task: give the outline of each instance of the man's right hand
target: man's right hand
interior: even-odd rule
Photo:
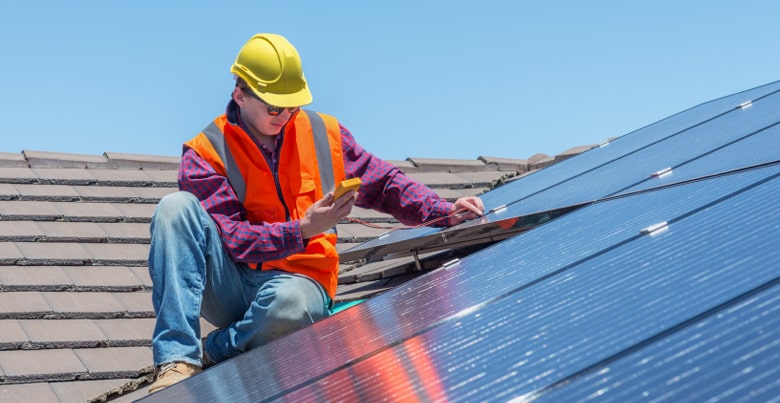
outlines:
[[[333,197],[333,192],[329,193],[309,207],[304,216],[300,221],[300,225],[303,239],[307,239],[324,232],[335,226],[340,220],[348,216],[357,198],[357,192],[353,191],[344,195],[334,202]]]

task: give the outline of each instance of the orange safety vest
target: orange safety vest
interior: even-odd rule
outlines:
[[[228,121],[227,115],[220,115],[202,132],[185,144],[205,160],[220,174],[226,176],[237,196],[247,210],[247,220],[257,224],[264,222],[274,223],[301,219],[312,204],[334,189],[334,184],[345,179],[345,174],[340,128],[335,117],[301,109],[285,128],[284,137],[279,155],[278,181],[255,142],[241,127]],[[334,300],[337,286],[339,258],[335,247],[337,239],[335,227],[330,231],[310,238],[304,251],[283,258],[262,263],[262,270],[276,269],[306,275],[322,285],[330,297]],[[257,269],[257,263],[249,263],[250,267]]]

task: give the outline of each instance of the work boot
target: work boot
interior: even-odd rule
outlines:
[[[201,368],[195,365],[183,362],[174,362],[172,363],[166,363],[160,366],[156,377],[156,381],[150,386],[148,393],[153,393],[172,385],[201,372]]]

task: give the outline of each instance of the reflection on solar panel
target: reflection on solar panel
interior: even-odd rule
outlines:
[[[780,190],[779,131],[774,127],[780,120],[778,82],[709,103],[634,132],[606,146],[583,154],[500,188],[502,195],[486,197],[493,207],[508,206],[487,219],[522,217],[525,213],[586,202],[568,213],[481,250],[293,334],[214,367],[199,375],[148,397],[147,401],[273,401],[363,401],[394,400],[498,401],[647,400],[690,400],[767,401],[780,396],[780,239],[780,216],[776,200]],[[734,101],[744,102],[747,95],[753,106],[734,108]],[[467,223],[462,226],[476,232],[482,223]],[[439,232],[456,234],[457,228]]]

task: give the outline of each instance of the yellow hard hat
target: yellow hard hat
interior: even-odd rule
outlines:
[[[244,79],[256,95],[270,105],[281,107],[296,107],[311,103],[312,96],[303,73],[300,57],[297,51],[289,41],[282,36],[274,34],[255,34],[240,50],[234,63],[231,67],[231,72]]]

